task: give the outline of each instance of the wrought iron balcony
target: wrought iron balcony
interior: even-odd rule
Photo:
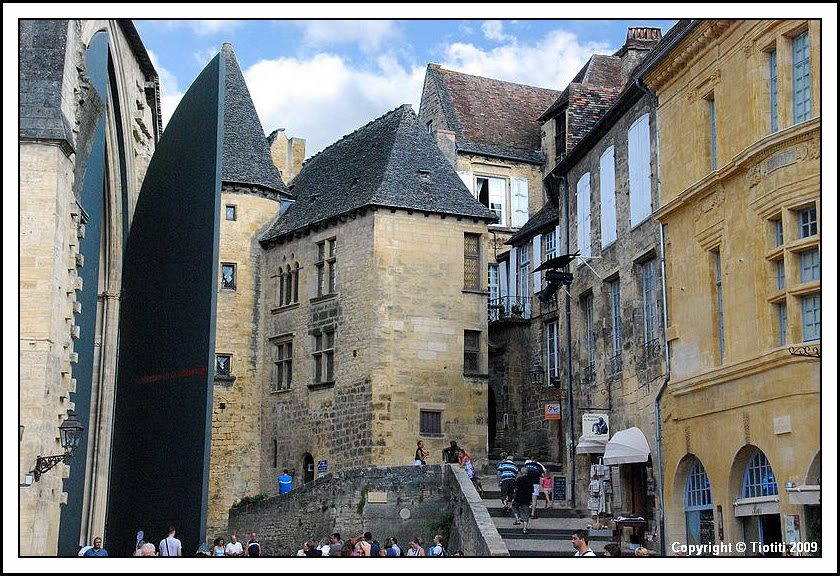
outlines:
[[[489,323],[508,320],[530,320],[532,311],[532,302],[530,297],[521,297],[508,296],[489,300],[488,305],[488,319]]]
[[[655,338],[645,343],[642,345],[643,353],[643,358],[646,363],[650,362],[654,362],[659,360],[661,350],[660,343],[658,338]]]
[[[590,386],[594,384],[596,379],[595,363],[593,362],[583,368],[582,375],[582,384],[585,386]]]
[[[621,352],[619,352],[611,357],[608,364],[609,374],[611,376],[622,372],[622,356]]]

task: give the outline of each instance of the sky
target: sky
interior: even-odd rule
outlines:
[[[384,113],[406,103],[418,111],[427,63],[437,63],[448,69],[518,83],[562,90],[593,53],[611,54],[623,44],[628,26],[643,25],[661,27],[664,34],[677,20],[241,20],[133,20],[160,76],[162,119],[166,123],[188,87],[226,41],[232,44],[266,134],[283,127],[289,137],[305,138],[307,158]]]

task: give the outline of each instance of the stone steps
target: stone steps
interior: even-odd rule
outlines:
[[[500,535],[505,539],[509,538],[514,539],[540,539],[569,540],[576,529],[549,529],[529,528],[527,534],[523,534],[519,526],[515,526],[510,528],[497,528]],[[589,536],[590,543],[598,541],[609,542],[613,541],[612,536]]]

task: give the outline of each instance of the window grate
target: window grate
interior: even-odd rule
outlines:
[[[744,474],[742,489],[742,498],[751,498],[778,495],[778,489],[774,473],[764,453],[759,450],[753,456]]]
[[[464,288],[477,290],[480,289],[479,262],[480,248],[479,249],[480,235],[465,233],[464,236]]]
[[[442,434],[441,421],[441,411],[436,411],[420,410],[420,434],[429,435],[438,435]]]
[[[686,486],[685,501],[685,510],[710,510],[713,506],[711,495],[710,482],[703,465],[698,459],[694,465],[689,475]]]
[[[464,373],[476,373],[479,371],[480,341],[480,332],[476,331],[464,330]]]

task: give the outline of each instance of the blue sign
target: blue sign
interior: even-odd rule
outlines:
[[[318,463],[318,473],[321,474],[326,473],[327,469],[327,460],[319,460]]]

